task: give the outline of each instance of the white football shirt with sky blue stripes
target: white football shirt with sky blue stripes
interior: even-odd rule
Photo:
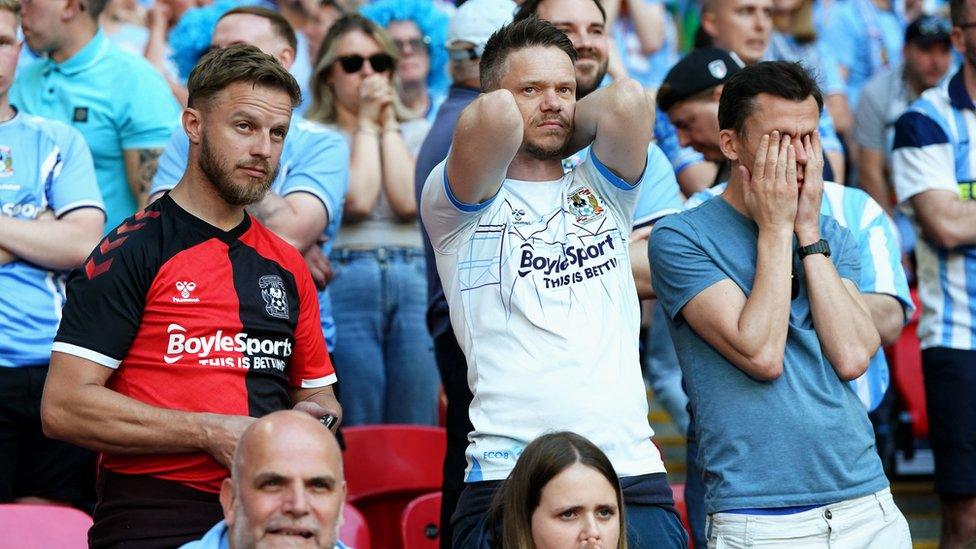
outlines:
[[[922,348],[943,347],[962,350],[976,350],[976,247],[972,246],[944,249],[921,236],[921,228],[909,201],[914,196],[930,190],[946,190],[958,194],[962,200],[972,200],[973,182],[976,177],[976,150],[972,146],[972,139],[976,137],[976,107],[966,90],[961,70],[946,83],[923,93],[896,122],[892,165],[894,185],[898,202],[910,217],[920,237],[916,246],[917,273],[922,311],[918,332]]]

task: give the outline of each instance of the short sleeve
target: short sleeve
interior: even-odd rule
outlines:
[[[435,166],[427,178],[421,196],[421,218],[434,250],[443,253],[453,253],[456,249],[475,228],[479,219],[503,190],[502,186],[496,195],[478,204],[470,204],[460,201],[451,190],[446,171],[447,158]]]
[[[599,159],[591,147],[588,157],[574,170],[574,184],[583,181],[594,186],[594,190],[604,198],[616,216],[620,227],[631,227],[633,222],[635,210],[645,178],[649,171],[649,160],[646,155],[644,168],[636,183],[632,184],[615,174],[605,165]]]
[[[304,133],[300,148],[291,150],[290,162],[284,183],[277,193],[283,196],[298,192],[305,192],[314,196],[322,202],[331,220],[341,217],[342,206],[348,185],[350,156],[350,150],[344,138],[339,134],[324,127],[302,121],[297,123]]]
[[[62,312],[62,318],[52,350],[80,357],[113,369],[117,368],[128,352],[138,331],[146,299],[155,270],[138,246],[119,246],[127,237],[118,235],[114,232],[104,238],[92,253],[82,268],[73,272],[67,285],[67,299]]]
[[[861,280],[861,257],[856,240],[848,229],[841,227],[833,219],[828,220],[834,227],[836,238],[829,242],[831,249],[831,258],[840,277],[850,280],[855,284],[859,291],[863,291]]]
[[[653,286],[665,312],[676,322],[684,306],[692,299],[707,288],[728,277],[706,253],[694,229],[685,222],[680,214],[667,217],[657,224],[649,239],[649,259],[651,267]]]
[[[168,86],[162,76],[146,62],[140,59],[140,64],[132,66],[136,73],[126,82],[133,89],[126,89],[121,97],[127,98],[123,105],[123,110],[119,125],[122,148],[126,150],[137,149],[160,148],[164,147],[179,122],[179,108]]]
[[[639,192],[638,199],[633,218],[633,228],[639,228],[651,224],[666,215],[680,211],[682,207],[680,192],[676,178],[669,162],[664,154],[658,146],[653,143],[649,146],[647,164]]]
[[[152,181],[149,193],[151,195],[161,192],[172,190],[182,177],[187,167],[189,151],[189,140],[182,127],[181,127],[174,130],[159,159],[157,169]]]
[[[299,294],[299,315],[295,330],[295,349],[289,363],[289,382],[293,388],[303,389],[320,388],[336,383],[337,377],[330,356],[326,347],[319,316],[320,311],[317,292],[307,268],[303,265],[295,273]]]
[[[864,87],[855,111],[854,139],[861,147],[877,151],[884,151],[886,147],[885,139],[886,105],[884,104],[885,94],[879,93],[879,84],[884,80],[874,79]]]
[[[892,178],[898,203],[903,203],[921,192],[936,189],[958,192],[954,169],[955,165],[953,150],[946,133],[939,124],[926,115],[910,109],[898,119],[895,125],[894,149],[892,155]]]
[[[68,126],[61,126],[57,140],[56,150],[52,151],[53,158],[46,159],[42,169],[51,169],[46,175],[46,190],[50,207],[59,218],[79,208],[92,207],[104,211],[105,209],[97,183],[91,153],[82,135],[76,130]]]

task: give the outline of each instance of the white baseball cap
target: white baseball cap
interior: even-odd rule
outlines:
[[[481,55],[488,40],[493,33],[513,20],[514,13],[518,6],[513,0],[468,0],[457,9],[450,23],[447,40],[445,44],[448,48],[459,41],[473,43],[478,57]]]

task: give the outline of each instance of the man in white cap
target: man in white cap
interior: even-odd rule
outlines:
[[[448,96],[439,109],[432,126],[418,154],[415,175],[415,185],[418,208],[423,185],[432,169],[447,156],[456,123],[460,112],[480,94],[479,62],[487,42],[492,33],[512,20],[517,5],[510,0],[468,0],[457,11],[452,19],[446,44],[450,58],[449,68],[452,80]],[[428,237],[424,231],[428,286],[428,303],[427,318],[428,328],[434,340],[435,357],[448,403],[446,423],[448,440],[444,466],[441,515],[441,548],[450,548],[452,536],[451,519],[459,496],[464,486],[465,450],[468,444],[467,435],[473,428],[467,412],[472,396],[468,387],[466,362],[451,327],[448,306],[437,271],[432,248]]]

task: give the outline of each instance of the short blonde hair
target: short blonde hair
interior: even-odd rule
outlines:
[[[326,83],[327,74],[338,59],[338,46],[342,37],[351,32],[360,31],[374,39],[382,50],[394,59],[394,67],[390,71],[391,84],[396,82],[396,64],[399,60],[399,52],[384,31],[377,24],[357,13],[348,13],[335,21],[324,38],[315,61],[310,83],[310,89],[312,100],[306,116],[310,120],[331,124],[337,121],[336,95],[331,86]],[[395,93],[393,103],[399,121],[410,117]]]
[[[19,24],[21,20],[21,4],[20,0],[0,0],[0,10],[5,10],[11,12],[15,17],[16,22]]]

